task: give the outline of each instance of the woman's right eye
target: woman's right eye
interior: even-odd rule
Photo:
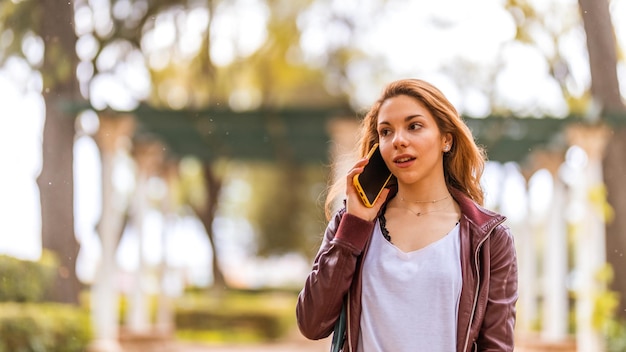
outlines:
[[[388,129],[382,129],[378,131],[380,137],[381,136],[387,136],[390,132],[390,130]]]

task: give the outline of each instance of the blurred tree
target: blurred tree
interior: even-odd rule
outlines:
[[[620,93],[619,83],[617,73],[617,63],[618,59],[616,38],[609,7],[609,0],[596,1],[592,0],[579,0],[580,11],[586,36],[587,47],[589,54],[589,61],[591,76],[591,94],[593,98],[600,107],[600,112],[604,114],[622,113],[626,112],[626,107]]]
[[[319,239],[320,228],[314,227],[322,211],[315,209],[316,202],[311,200],[311,187],[327,169],[320,167],[315,170],[300,164],[294,155],[287,153],[290,149],[278,119],[269,113],[265,122],[270,128],[272,144],[278,157],[277,164],[265,170],[259,167],[253,169],[258,173],[253,186],[258,192],[258,197],[253,197],[252,219],[260,235],[258,246],[260,255],[273,255],[296,251],[311,256],[311,238]],[[295,2],[280,0],[268,1],[270,12],[268,20],[268,38],[262,47],[245,62],[237,62],[233,64],[234,71],[246,67],[245,72],[255,84],[260,95],[262,108],[269,109],[289,106],[310,107],[346,105],[346,95],[331,96],[323,83],[328,72],[311,67],[298,58],[302,56],[300,45],[300,31],[297,25],[299,16],[312,1]]]
[[[76,259],[79,247],[74,232],[73,201],[73,164],[74,114],[67,109],[68,105],[81,100],[75,73],[78,60],[75,53],[76,37],[73,26],[73,4],[66,2],[60,3],[53,0],[42,0],[38,1],[5,1],[0,6],[0,35],[11,40],[0,55],[0,64],[10,57],[20,57],[25,59],[34,70],[39,70],[43,81],[42,92],[45,104],[45,120],[42,145],[43,161],[41,172],[37,180],[39,186],[41,205],[42,246],[57,254],[60,264],[55,284],[49,294],[49,299],[62,302],[77,303],[80,285],[75,272]],[[32,53],[43,49],[43,58],[33,57]]]
[[[621,127],[626,109],[620,91],[617,70],[618,60],[624,58],[623,53],[619,53],[609,6],[610,0],[578,0],[577,16],[561,16],[562,26],[556,25],[547,18],[545,13],[540,13],[526,0],[508,0],[506,6],[515,19],[518,27],[517,40],[540,47],[540,40],[547,38],[552,41],[551,50],[544,50],[552,75],[560,85],[569,107],[570,113],[585,115],[593,119],[610,119],[617,115],[617,120],[603,122],[617,122],[613,136],[608,144],[603,164],[605,181],[608,191],[608,201],[613,207],[616,214],[626,214],[626,190],[621,182],[626,171],[626,162],[623,157],[626,150],[626,129]],[[626,257],[622,254],[626,253],[626,217],[617,216],[607,224],[606,251],[607,259],[615,271],[613,287],[622,297],[618,312],[621,317],[626,318]],[[585,33],[591,79],[590,85],[582,95],[571,90],[579,90],[572,75],[571,63],[560,48],[568,33],[581,29]],[[572,8],[561,7],[555,10],[560,13],[571,12]],[[540,36],[537,31],[545,31]]]
[[[150,84],[147,94],[136,99],[155,107],[190,110],[222,107],[238,111],[260,108],[269,110],[292,106],[344,105],[345,95],[333,96],[326,91],[325,74],[321,68],[311,68],[300,58],[298,16],[310,4],[311,0],[295,1],[259,1],[251,4],[229,1],[206,0],[202,1],[167,1],[143,2],[112,1],[103,10],[81,1],[78,7],[82,13],[92,13],[93,25],[85,30],[78,29],[80,42],[96,41],[96,53],[83,56],[83,63],[94,70],[80,81],[89,96],[93,95],[91,83],[104,77],[115,76],[126,85],[132,85],[120,72],[140,54],[143,68],[148,72]],[[202,222],[212,247],[216,249],[212,224],[217,210],[222,181],[219,173],[214,170],[216,160],[203,160],[204,192],[207,201],[188,203]],[[285,174],[284,179],[291,183],[299,182],[293,154],[289,156],[279,121],[271,113],[266,115],[264,122],[272,133],[269,137],[280,160],[278,169]],[[218,37],[224,39],[224,33],[237,32],[251,24],[242,22],[250,15],[261,21],[260,33],[265,33],[256,49],[245,48],[243,34],[231,36],[232,56],[228,61],[215,59],[229,50],[218,51],[213,46]],[[212,266],[215,286],[221,287],[225,285],[216,252]],[[276,212],[284,223],[295,222],[283,208],[263,208],[268,212]],[[286,193],[288,203],[295,207],[298,203],[295,193]],[[101,102],[92,97],[92,102],[98,109],[114,102]],[[96,12],[105,18],[96,21]],[[116,62],[110,63],[111,57],[115,58]],[[251,11],[247,5],[255,5]]]
[[[572,59],[563,48],[567,46],[567,41],[581,29],[580,19],[575,6],[564,6],[554,3],[540,11],[528,0],[507,0],[505,7],[513,18],[517,27],[515,40],[534,47],[545,57],[550,74],[559,85],[571,113],[581,113],[587,111],[590,100],[590,94],[586,93],[581,94],[579,88],[582,83],[577,81],[577,77],[573,77]],[[558,21],[553,20],[558,15]]]
[[[325,223],[323,208],[326,181],[328,177],[328,169],[322,166],[297,164],[292,167],[292,171],[287,172],[273,164],[265,163],[255,163],[250,165],[249,180],[252,190],[252,201],[249,205],[249,217],[259,234],[256,247],[258,255],[265,256],[278,255],[291,252],[298,252],[312,259],[318,249]]]
[[[586,35],[591,77],[591,94],[599,109],[600,116],[604,117],[617,114],[622,121],[626,114],[626,106],[621,96],[617,72],[617,60],[624,55],[618,55],[618,49],[610,12],[608,0],[579,0],[579,4]],[[604,178],[608,190],[607,199],[617,215],[606,225],[606,256],[615,273],[611,284],[612,288],[620,294],[620,303],[616,312],[622,319],[626,319],[626,256],[626,218],[618,215],[626,214],[626,189],[623,185],[623,177],[626,173],[626,161],[624,157],[626,150],[626,128],[621,126],[626,120],[616,125],[612,138],[607,145],[603,166]]]
[[[70,1],[61,3],[53,0],[44,0],[40,2],[41,25],[39,34],[43,40],[45,53],[41,71],[43,79],[43,95],[46,107],[46,116],[43,133],[42,156],[42,172],[37,180],[41,197],[42,225],[42,244],[45,249],[49,249],[58,255],[61,266],[50,298],[56,301],[78,303],[78,295],[80,287],[75,268],[79,246],[74,233],[73,178],[73,147],[75,132],[74,123],[75,115],[65,107],[69,104],[82,100],[76,78],[76,66],[78,62],[75,49],[76,37],[73,26],[74,19],[73,5]]]
[[[167,63],[161,68],[148,66],[152,83],[152,89],[147,103],[156,106],[164,106],[170,108],[199,108],[221,103],[226,95],[225,90],[220,90],[219,82],[217,78],[218,70],[211,57],[212,24],[215,17],[218,1],[208,0],[203,2],[170,8],[167,12],[163,12],[161,16],[177,17],[189,19],[194,11],[198,11],[206,16],[206,21],[201,21],[199,31],[201,43],[197,51],[187,56],[182,53],[182,48],[176,45],[186,34],[184,22],[176,22],[175,39],[167,49],[171,54]],[[219,289],[226,287],[226,282],[219,260],[219,255],[216,249],[214,230],[212,226],[218,206],[218,201],[222,186],[222,181],[215,171],[210,161],[203,160],[202,171],[202,189],[195,188],[196,194],[202,194],[204,199],[200,202],[196,201],[189,197],[182,198],[190,207],[204,226],[213,253],[211,265],[213,281],[213,287]],[[157,33],[159,21],[155,20],[145,24],[145,31],[142,35]],[[177,103],[171,98],[173,94],[178,96],[181,103]],[[144,51],[143,55],[147,56],[148,62],[150,53]],[[157,52],[151,55],[163,55]]]
[[[38,181],[41,189],[44,246],[55,249],[63,260],[61,274],[74,284],[59,286],[75,292],[57,294],[64,299],[76,300],[78,287],[74,267],[78,248],[73,229],[73,196],[72,150],[74,135],[74,111],[67,108],[87,98],[95,109],[132,109],[132,101],[145,101],[151,105],[193,109],[211,106],[229,106],[234,109],[279,108],[289,106],[345,105],[347,89],[336,95],[327,93],[328,77],[334,78],[331,85],[344,86],[345,71],[351,58],[356,55],[347,44],[335,46],[325,65],[313,68],[304,61],[300,46],[299,16],[314,2],[310,0],[292,1],[258,1],[258,8],[263,18],[266,35],[258,48],[249,53],[239,47],[230,63],[215,65],[214,32],[216,19],[226,22],[235,21],[243,5],[233,2],[212,0],[200,1],[175,0],[133,1],[114,0],[96,3],[80,0],[61,6],[32,0],[17,2],[3,2],[1,16],[5,20],[2,28],[5,38],[13,38],[1,53],[4,61],[8,52],[24,56],[24,39],[41,38],[46,47],[43,63],[32,63],[33,67],[42,69],[47,112],[44,140],[44,167]],[[285,154],[285,141],[276,133],[273,143],[281,158],[279,168],[288,182],[295,183],[299,176],[292,156]],[[140,64],[149,73],[150,87],[147,94],[128,88],[134,84],[127,73],[136,68],[138,55],[142,58]],[[104,96],[96,83],[116,77],[129,99],[121,106],[110,98],[111,88]],[[212,221],[217,205],[210,202],[203,207],[193,206],[204,225],[213,243]],[[221,183],[207,162],[205,169],[208,199],[217,202]],[[201,45],[196,49],[182,46],[191,35],[200,35]],[[172,40],[166,40],[163,28],[174,27]],[[276,130],[281,128],[271,116],[265,122]],[[285,221],[292,221],[287,213],[279,210]],[[347,24],[350,19],[334,18]],[[218,280],[222,275],[215,271],[214,275]],[[288,201],[295,206],[296,198]],[[219,270],[216,258],[214,270]],[[44,6],[53,6],[51,11]]]

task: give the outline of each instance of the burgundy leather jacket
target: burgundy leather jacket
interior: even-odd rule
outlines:
[[[463,284],[459,302],[457,329],[457,352],[484,351],[514,351],[514,329],[516,313],[515,305],[518,297],[517,286],[517,261],[513,238],[508,228],[503,223],[506,218],[481,207],[460,192],[452,190],[452,194],[461,208],[460,231],[460,257]],[[375,222],[367,221],[347,213],[342,208],[329,223],[311,271],[298,298],[296,312],[299,329],[304,336],[310,339],[320,339],[330,336],[340,313],[343,301],[347,294],[347,335],[342,351],[356,352],[360,325],[363,258],[367,253]]]

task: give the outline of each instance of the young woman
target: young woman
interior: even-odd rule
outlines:
[[[390,83],[363,120],[359,154],[363,157],[375,143],[379,143],[382,156],[393,175],[393,183],[370,208],[363,205],[352,182],[354,176],[362,172],[367,160],[359,160],[341,182],[346,190],[345,207],[336,212],[330,220],[312,269],[299,296],[296,309],[298,325],[303,335],[311,339],[320,339],[331,335],[345,299],[347,303],[347,327],[343,352],[395,351],[463,352],[470,351],[513,351],[517,292],[517,266],[513,238],[501,215],[482,208],[483,194],[480,183],[485,158],[482,150],[475,143],[470,131],[452,105],[437,88],[422,80],[408,79]],[[327,208],[334,199],[330,191]]]

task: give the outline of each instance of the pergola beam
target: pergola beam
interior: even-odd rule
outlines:
[[[328,131],[328,123],[334,119],[358,119],[357,113],[345,108],[298,108],[237,112],[229,110],[166,110],[142,106],[133,112],[139,122],[139,135],[151,134],[162,140],[171,148],[170,152],[180,156],[191,155],[207,161],[223,157],[247,160],[263,160],[268,161],[287,160],[298,163],[327,163],[329,158],[328,147],[331,140]],[[529,118],[506,116],[491,116],[484,118],[465,117],[465,121],[473,132],[478,143],[486,148],[489,160],[504,162],[510,161],[523,162],[532,151],[541,148],[564,148],[566,144],[563,133],[567,125],[575,123],[583,124],[588,122],[582,117],[573,115],[566,118]],[[625,116],[608,116],[603,120],[612,125],[621,124],[626,121]]]

